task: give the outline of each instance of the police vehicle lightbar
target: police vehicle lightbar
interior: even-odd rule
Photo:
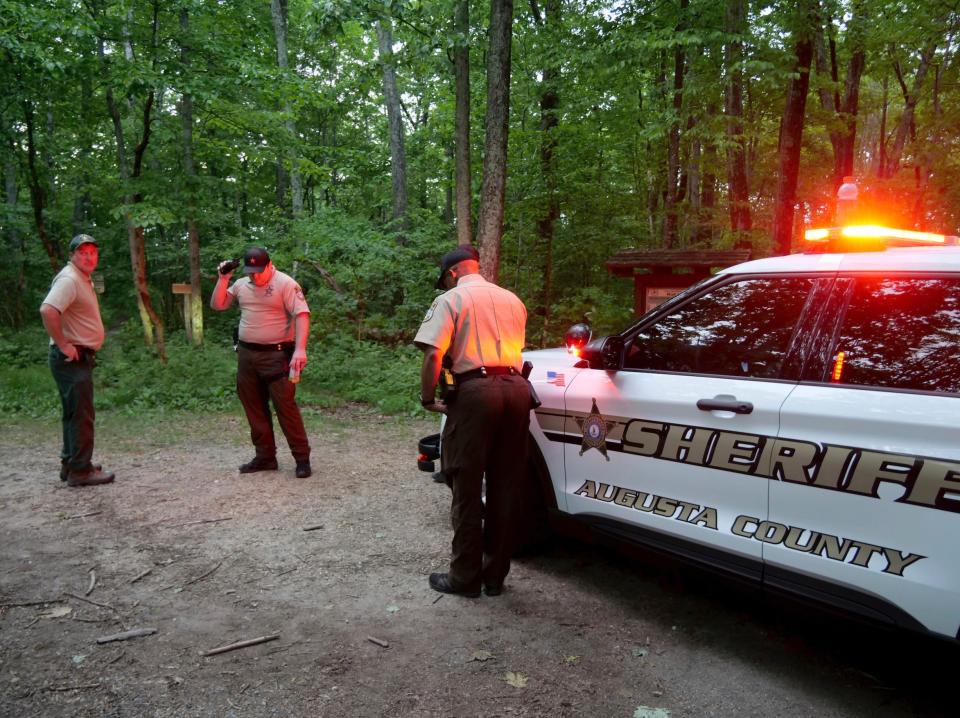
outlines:
[[[870,249],[891,246],[949,246],[958,244],[958,237],[956,236],[886,227],[878,225],[852,225],[848,226],[805,230],[805,241],[815,245],[841,245],[845,251],[856,251],[858,244],[869,245]],[[862,250],[869,247],[863,245]]]

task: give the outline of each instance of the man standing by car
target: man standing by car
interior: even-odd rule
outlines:
[[[220,263],[218,280],[211,298],[211,308],[220,311],[228,309],[236,298],[241,310],[238,353],[237,392],[247,417],[255,450],[255,458],[239,467],[240,474],[277,470],[276,444],[269,404],[271,402],[296,463],[295,476],[305,479],[311,475],[310,448],[301,414],[295,399],[296,383],[307,360],[306,348],[309,331],[309,309],[300,286],[293,278],[275,268],[265,249],[256,247],[246,250],[243,261],[244,277],[228,287],[236,262],[227,261]]]
[[[421,375],[421,403],[427,410],[447,413],[442,442],[444,471],[452,482],[452,518],[454,533],[449,573],[431,573],[428,584],[436,591],[478,597],[482,584],[487,595],[499,595],[510,566],[526,456],[531,398],[526,381],[520,374],[525,336],[526,310],[522,302],[511,292],[485,280],[479,273],[478,253],[471,247],[459,247],[443,256],[437,288],[448,290],[432,303],[414,340],[424,354]],[[450,354],[456,389],[443,403],[434,398],[444,354]],[[482,499],[484,474],[486,478],[486,508]]]
[[[70,486],[87,486],[111,483],[115,476],[92,463],[95,418],[93,376],[96,352],[104,343],[104,331],[98,300],[91,276],[98,263],[99,253],[97,241],[89,235],[79,234],[69,244],[70,261],[55,277],[40,309],[43,324],[50,338],[48,362],[59,391],[62,407],[62,445],[60,478]]]

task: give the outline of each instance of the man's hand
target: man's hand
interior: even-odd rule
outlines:
[[[67,362],[77,361],[79,358],[79,351],[75,345],[66,341],[64,344],[59,344],[57,345],[60,350],[65,356]]]
[[[294,351],[291,357],[290,364],[291,368],[297,373],[301,373],[308,361],[306,349],[299,349]]]
[[[424,408],[428,411],[445,414],[447,413],[447,404],[443,401],[435,401],[430,404],[424,405]]]

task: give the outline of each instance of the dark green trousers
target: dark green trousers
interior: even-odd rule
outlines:
[[[82,351],[77,361],[69,362],[56,345],[51,345],[48,358],[48,363],[57,386],[62,406],[62,440],[61,461],[66,464],[70,471],[82,472],[90,469],[94,446],[94,426],[95,420],[93,374],[95,359],[93,353]]]
[[[509,571],[520,515],[529,426],[530,394],[525,380],[521,376],[505,375],[474,379],[460,384],[455,399],[450,403],[442,441],[443,470],[452,482],[453,495],[451,512],[454,531],[449,577],[455,588],[468,591],[479,590],[481,585],[500,587]],[[484,476],[486,480],[486,506],[482,501]]]

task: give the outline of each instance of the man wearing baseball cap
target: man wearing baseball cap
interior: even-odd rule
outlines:
[[[310,446],[300,411],[295,399],[296,383],[307,360],[306,348],[309,332],[309,309],[300,286],[293,278],[275,268],[266,250],[258,246],[246,250],[243,261],[243,277],[228,287],[231,276],[238,263],[230,260],[220,263],[217,283],[211,297],[210,307],[219,311],[227,310],[236,299],[241,311],[239,329],[237,391],[247,417],[255,450],[255,458],[239,467],[240,474],[277,470],[276,445],[272,419],[268,402],[272,402],[279,423],[296,462],[295,474],[299,479],[311,476]]]
[[[104,342],[104,332],[98,300],[91,276],[98,263],[99,251],[97,242],[91,235],[79,234],[69,244],[69,263],[56,275],[40,308],[41,319],[51,340],[48,361],[61,398],[63,436],[60,477],[70,486],[89,486],[110,483],[115,479],[113,472],[103,471],[101,466],[93,463],[95,410],[94,405],[93,371],[96,353]]]
[[[487,596],[499,596],[509,571],[521,501],[531,401],[530,390],[521,372],[527,313],[523,302],[511,292],[485,280],[480,273],[478,252],[470,246],[461,246],[442,256],[437,287],[446,290],[429,308],[413,341],[424,355],[421,371],[421,405],[428,410],[447,414],[442,440],[443,472],[450,480],[453,493],[451,513],[454,532],[449,571],[430,574],[429,586],[438,592],[477,597],[482,587]],[[457,390],[439,402],[435,395],[444,355],[449,356]],[[484,480],[486,484],[486,504],[482,501]]]

